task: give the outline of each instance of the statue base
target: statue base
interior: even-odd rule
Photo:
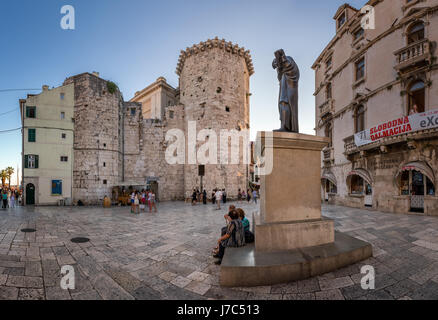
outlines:
[[[248,245],[242,248],[227,248],[222,262],[220,284],[226,286],[251,286],[271,284],[297,280],[335,270],[340,267],[366,259],[372,255],[372,247],[367,243],[339,233],[335,237],[334,222],[321,216],[321,151],[328,143],[328,138],[287,132],[277,132],[269,133],[261,132],[262,152],[272,151],[272,174],[261,176],[260,205],[260,212],[253,217],[253,222],[255,237],[255,245]]]

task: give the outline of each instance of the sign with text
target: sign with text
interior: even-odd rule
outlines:
[[[384,138],[390,137],[412,132],[434,128],[438,128],[438,109],[434,109],[423,113],[419,113],[408,116],[401,117],[397,119],[390,121],[358,133],[354,137],[355,143],[358,147],[369,144]]]

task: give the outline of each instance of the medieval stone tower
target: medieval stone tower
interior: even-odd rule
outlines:
[[[111,187],[118,185],[123,178],[123,147],[122,120],[123,98],[117,86],[110,86],[109,82],[100,78],[98,73],[84,73],[66,79],[64,84],[74,83],[75,90],[74,123],[75,123],[74,144],[73,199],[80,200],[87,204],[93,204],[100,203],[104,196],[111,196]]]
[[[181,52],[176,72],[179,76],[180,103],[185,107],[185,135],[189,137],[188,126],[190,121],[196,122],[197,133],[203,129],[212,129],[216,133],[218,141],[218,164],[205,164],[205,175],[202,179],[202,185],[207,191],[217,188],[226,188],[229,197],[235,197],[239,188],[246,189],[248,178],[248,166],[241,161],[237,164],[225,164],[220,162],[220,145],[219,140],[221,130],[249,130],[249,78],[254,72],[250,53],[236,44],[215,38],[195,45]],[[184,188],[186,193],[201,185],[201,178],[199,174],[199,163],[195,164],[186,164],[184,168]],[[223,145],[222,148],[230,148],[231,141]],[[205,142],[197,143],[197,149]]]

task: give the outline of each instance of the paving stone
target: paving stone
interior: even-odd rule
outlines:
[[[420,285],[413,281],[408,279],[406,279],[385,288],[384,290],[388,292],[393,298],[398,299],[419,288],[421,286]]]
[[[45,298],[45,294],[44,289],[35,289],[21,288],[20,290],[19,288],[18,300],[44,300]]]
[[[337,289],[350,286],[354,284],[353,280],[348,276],[345,277],[332,279],[320,280],[319,281],[319,285],[321,290],[326,290]]]
[[[19,289],[15,287],[10,287],[0,286],[0,300],[15,300],[19,297],[18,296]]]
[[[316,292],[315,295],[316,300],[345,300],[345,299],[343,295],[339,289],[329,289],[331,290],[319,291],[321,292]]]

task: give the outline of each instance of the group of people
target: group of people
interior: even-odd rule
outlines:
[[[223,204],[227,203],[227,193],[225,189],[216,188],[212,190],[211,197],[211,203],[217,206],[217,210],[221,210],[220,204],[223,203]],[[241,191],[240,187],[238,190],[238,201],[245,201],[250,202],[252,198],[252,201],[257,204],[258,193],[257,190],[251,190],[249,189]],[[198,188],[194,188],[191,197],[191,201],[192,205],[196,205],[198,202],[206,205],[208,200],[205,188],[201,193]]]
[[[20,196],[18,191],[16,190],[12,190],[4,188],[5,189],[0,189],[0,194],[1,208],[5,209],[9,207],[10,208],[15,208],[18,202],[18,200]]]
[[[248,243],[254,242],[254,234],[250,230],[250,224],[249,220],[245,217],[245,213],[243,209],[237,208],[233,205],[230,205],[228,213],[224,217],[226,222],[226,226],[221,229],[221,237],[218,239],[217,244],[213,251],[213,256],[218,259],[215,263],[219,265],[221,264],[225,251],[226,247],[241,247]]]
[[[132,192],[131,197],[131,213],[135,213],[139,214],[141,210],[142,211],[146,211],[146,204],[147,204],[149,208],[149,212],[153,212],[152,211],[153,208],[155,212],[157,212],[156,201],[156,196],[154,192],[150,190],[144,190],[144,189],[140,192],[136,190]]]

